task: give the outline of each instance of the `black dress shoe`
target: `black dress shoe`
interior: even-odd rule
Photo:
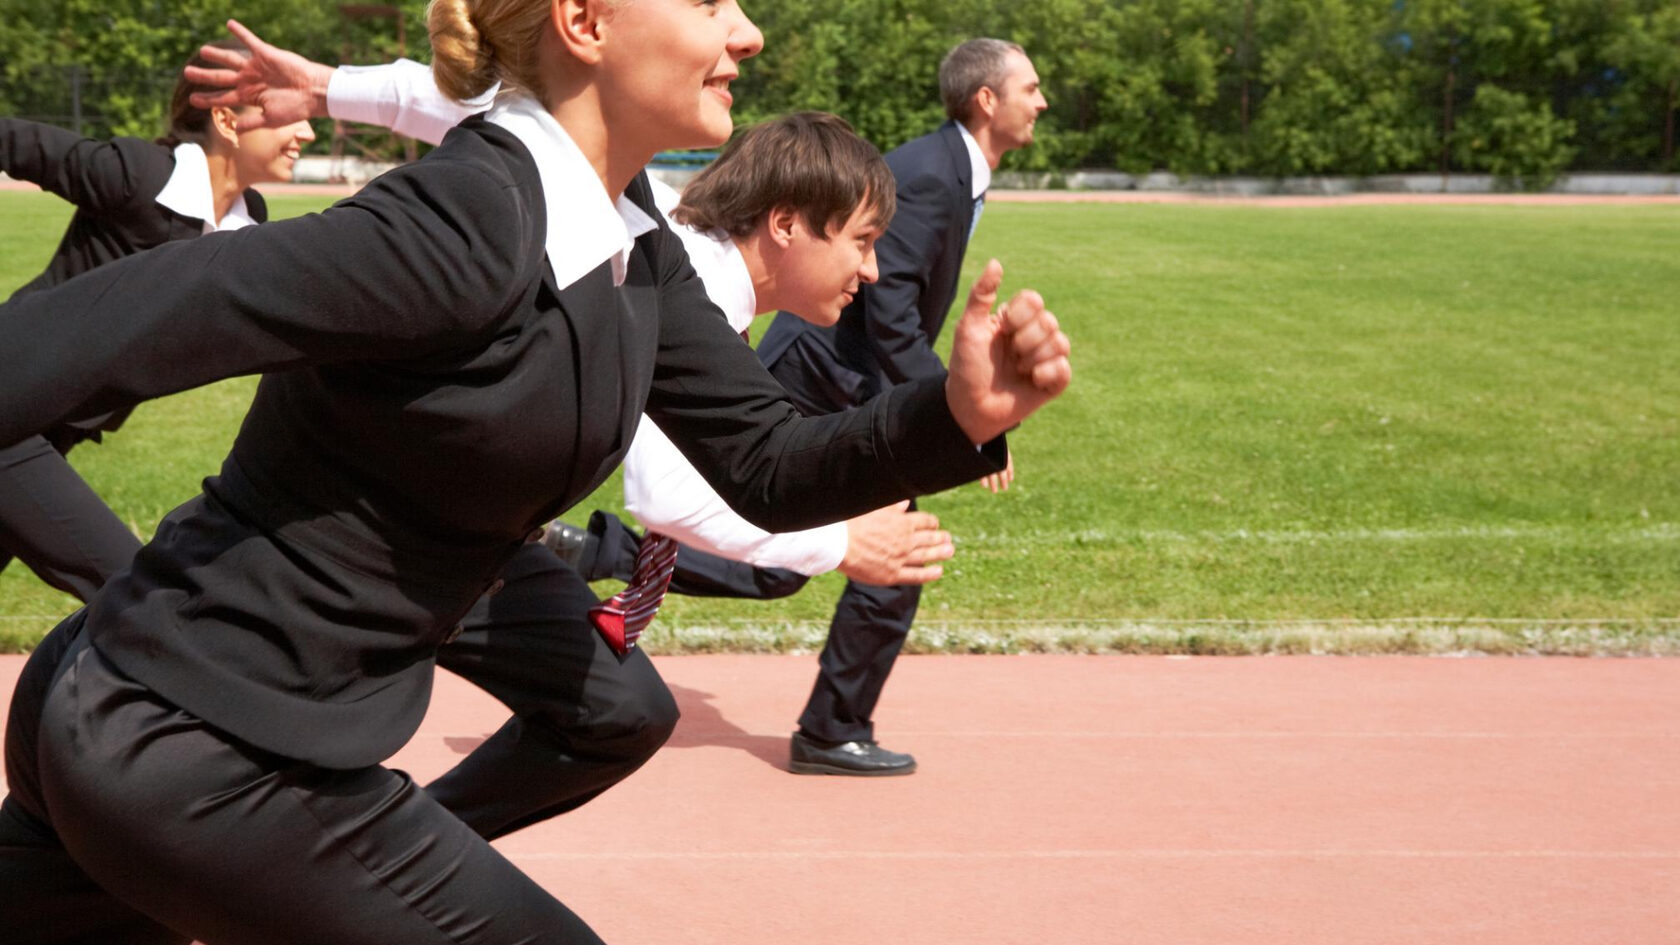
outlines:
[[[891,776],[912,774],[916,769],[916,761],[910,754],[893,752],[883,749],[874,740],[860,740],[837,743],[820,742],[796,731],[791,738],[789,771],[799,774],[822,774],[856,776]]]
[[[581,559],[588,535],[587,531],[574,527],[556,518],[545,527],[541,542],[569,565],[576,567]]]

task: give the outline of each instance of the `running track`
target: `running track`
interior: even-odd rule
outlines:
[[[787,735],[815,666],[811,656],[688,656],[657,659],[685,712],[673,742],[640,773],[582,810],[502,840],[499,848],[618,943],[873,945],[1108,945],[1112,943],[1680,943],[1680,661],[1490,658],[1175,658],[1094,656],[908,657],[900,660],[879,716],[884,741],[918,756],[923,770],[907,779],[798,778],[783,771]],[[501,723],[500,706],[459,680],[443,674],[431,715],[394,763],[424,780],[440,772]],[[23,658],[0,657],[0,695],[8,695]]]

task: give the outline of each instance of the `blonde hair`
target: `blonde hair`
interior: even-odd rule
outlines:
[[[544,100],[538,61],[539,38],[549,22],[550,4],[541,0],[432,0],[427,7],[427,22],[433,54],[433,77],[439,89],[457,101],[478,97],[497,83],[519,89]]]

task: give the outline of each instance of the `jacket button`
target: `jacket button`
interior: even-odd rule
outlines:
[[[486,589],[485,594],[489,596],[493,596],[500,592],[505,586],[505,580],[498,578]]]
[[[445,645],[455,642],[460,636],[464,629],[462,625],[458,624],[449,631],[443,639],[442,643]]]

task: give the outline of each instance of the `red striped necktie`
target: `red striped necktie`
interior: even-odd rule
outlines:
[[[620,592],[590,609],[589,618],[611,648],[620,655],[628,653],[657,611],[666,593],[676,562],[678,543],[668,536],[653,531],[645,535],[638,551],[631,582]]]

